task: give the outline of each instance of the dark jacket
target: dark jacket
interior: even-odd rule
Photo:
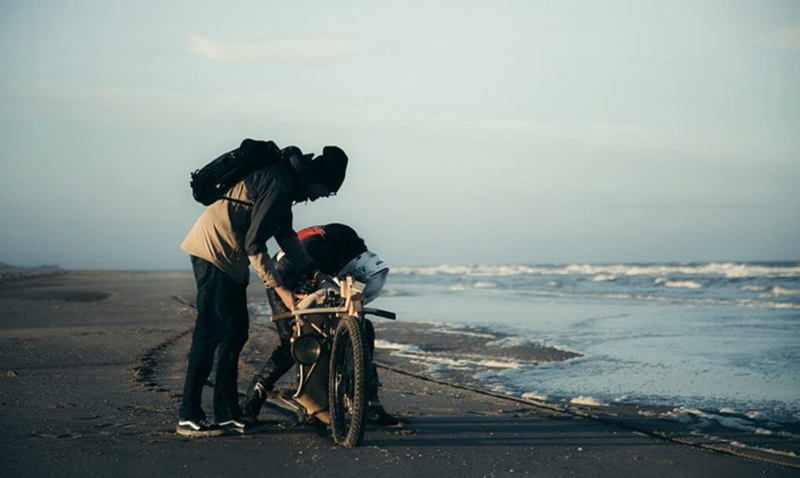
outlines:
[[[331,276],[335,276],[351,261],[360,254],[367,250],[365,243],[352,228],[346,225],[337,223],[332,223],[327,225],[304,228],[297,233],[300,243],[313,261],[317,269]],[[286,253],[277,258],[277,269],[282,278],[282,282],[289,288],[294,288],[305,271],[302,263],[296,263],[292,255]]]

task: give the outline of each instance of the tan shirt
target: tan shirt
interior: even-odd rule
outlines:
[[[208,206],[198,219],[182,243],[181,248],[188,253],[207,260],[229,275],[235,282],[247,284],[249,277],[250,264],[268,289],[282,283],[266,247],[266,240],[273,235],[285,253],[296,259],[302,267],[314,263],[300,243],[292,227],[291,200],[291,184],[286,180],[281,181],[268,169],[250,174],[258,175],[255,182],[249,177],[233,186],[223,199],[217,201]],[[253,187],[261,186],[265,190],[248,192],[248,184]],[[259,219],[270,224],[253,224],[253,218]],[[254,241],[247,249],[245,245],[246,240]]]

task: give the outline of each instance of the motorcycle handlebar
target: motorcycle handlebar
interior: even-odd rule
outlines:
[[[270,320],[273,322],[289,319],[293,317],[298,317],[302,315],[319,314],[347,313],[348,309],[344,307],[325,307],[321,308],[313,308],[301,309],[272,315]],[[396,320],[396,313],[380,309],[368,308],[364,308],[360,311],[364,314],[370,314],[392,320]]]
[[[362,311],[365,314],[370,314],[392,320],[396,320],[396,313],[380,309],[370,308],[363,308]]]

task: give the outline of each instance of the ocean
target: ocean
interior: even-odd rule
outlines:
[[[454,265],[392,268],[384,293],[372,305],[397,312],[399,321],[424,322],[455,331],[476,330],[501,333],[509,345],[540,344],[580,354],[574,359],[541,363],[514,363],[513,357],[495,367],[479,367],[472,378],[493,391],[553,401],[582,399],[590,403],[630,403],[726,412],[786,423],[800,421],[800,262],[740,263],[682,263],[678,264]],[[379,345],[402,352],[403,346],[379,341]],[[437,360],[437,373],[442,377],[441,360]],[[416,354],[415,360],[424,360],[424,354]]]

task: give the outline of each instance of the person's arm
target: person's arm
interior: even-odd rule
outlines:
[[[291,264],[291,268],[297,276],[305,274],[310,274],[316,267],[314,261],[300,241],[292,225],[292,216],[290,212],[281,224],[275,234],[275,238],[278,244],[286,256],[286,260]]]
[[[259,277],[267,288],[273,288],[281,284],[273,262],[267,249],[266,241],[276,233],[284,222],[286,216],[291,214],[291,190],[289,186],[281,183],[277,175],[259,171],[249,177],[247,186],[254,196],[254,202],[250,226],[246,232],[244,246],[250,262]]]
[[[276,285],[273,289],[284,304],[290,311],[295,311],[295,304],[299,297],[292,291],[282,285]]]

